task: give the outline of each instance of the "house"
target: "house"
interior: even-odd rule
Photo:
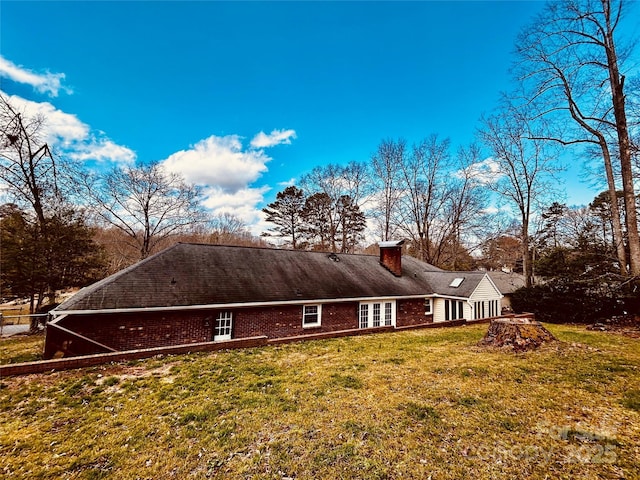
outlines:
[[[496,271],[490,271],[488,274],[490,278],[502,294],[503,295],[502,302],[502,307],[503,311],[512,311],[512,307],[511,300],[513,292],[521,288],[525,287],[525,279],[524,275],[512,272]]]
[[[175,245],[124,270],[83,289],[52,311],[52,319],[47,325],[44,358],[58,357],[265,336],[269,339],[350,331],[356,329],[401,328],[454,320],[487,318],[500,315],[501,294],[484,272],[447,272],[403,254],[401,242],[380,242],[380,255],[361,255],[183,243]]]

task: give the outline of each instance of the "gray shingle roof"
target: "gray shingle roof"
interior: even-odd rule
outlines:
[[[178,244],[82,290],[58,307],[56,311],[165,307],[224,304],[328,300],[335,299],[396,297],[433,294],[435,285],[440,285],[439,275],[450,275],[435,267],[408,256],[402,258],[402,277],[396,277],[381,265],[376,255],[331,254],[315,252],[231,246],[194,244]],[[465,288],[473,282],[464,281]],[[464,290],[457,289],[455,297]]]
[[[490,271],[492,272],[487,272],[491,279],[502,294],[510,294],[520,288],[525,286],[525,279],[524,275],[513,273],[507,273],[499,271]]]
[[[465,271],[463,272],[441,271],[437,272],[428,272],[424,274],[433,289],[433,292],[441,296],[462,297],[469,298],[485,275],[484,272]],[[464,279],[457,288],[450,285],[454,279]]]

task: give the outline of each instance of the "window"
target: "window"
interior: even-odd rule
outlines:
[[[378,303],[374,303],[373,306],[373,327],[379,327],[380,325],[380,304]]]
[[[392,308],[392,302],[386,302],[385,305],[385,325],[387,326],[391,326],[392,324],[393,309]]]
[[[391,301],[387,301],[385,302],[364,302],[360,304],[359,311],[359,328],[365,328],[385,326],[393,326],[395,323],[395,310],[394,306],[395,302]]]
[[[499,316],[499,300],[489,300],[487,301],[482,301],[474,302],[474,319],[479,319]]]
[[[368,304],[361,304],[360,307],[360,325],[359,323],[360,328],[368,328],[369,306]]]
[[[428,315],[432,313],[432,310],[431,299],[427,298],[424,303],[425,313],[425,315]]]
[[[313,327],[321,325],[321,309],[320,305],[303,305],[303,327]]]
[[[461,285],[464,280],[464,277],[457,277],[459,278],[455,278],[450,284],[449,287],[457,288]]]
[[[460,301],[445,299],[444,303],[445,311],[445,321],[460,319],[464,318],[464,302]]]
[[[219,341],[230,340],[232,333],[232,312],[228,311],[222,311],[218,312],[215,323],[214,332],[214,336],[213,341]]]

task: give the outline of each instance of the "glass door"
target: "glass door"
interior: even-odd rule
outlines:
[[[228,311],[222,311],[217,314],[214,331],[214,335],[213,340],[218,341],[230,340],[232,331],[232,312]]]

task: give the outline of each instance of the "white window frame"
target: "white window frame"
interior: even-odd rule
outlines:
[[[358,317],[358,324],[359,328],[368,328],[370,304],[366,303],[360,303],[358,311],[359,312]]]
[[[462,319],[464,318],[464,302],[459,300],[445,299],[444,301],[445,321],[450,321]]]
[[[360,302],[358,309],[358,328],[375,328],[387,326],[395,326],[396,322],[396,304],[395,300],[379,300],[375,301]]]
[[[302,324],[303,328],[310,328],[317,327],[321,326],[322,306],[321,304],[308,304],[302,306]],[[308,316],[316,316],[316,322],[307,322],[306,320]],[[307,309],[315,309],[317,310],[314,312],[307,312]]]
[[[425,308],[425,315],[429,315],[433,314],[433,306],[431,298],[425,298],[425,304],[424,302]]]
[[[224,341],[232,339],[233,321],[233,311],[219,311],[216,315],[214,326],[213,339],[215,341]]]
[[[381,326],[381,312],[382,308],[381,307],[385,304],[379,303],[373,303],[372,306],[372,325],[373,327],[377,327]]]
[[[490,300],[483,300],[477,301],[473,303],[474,315],[474,319],[479,319],[490,318],[500,316],[499,307],[499,301],[494,299]]]

